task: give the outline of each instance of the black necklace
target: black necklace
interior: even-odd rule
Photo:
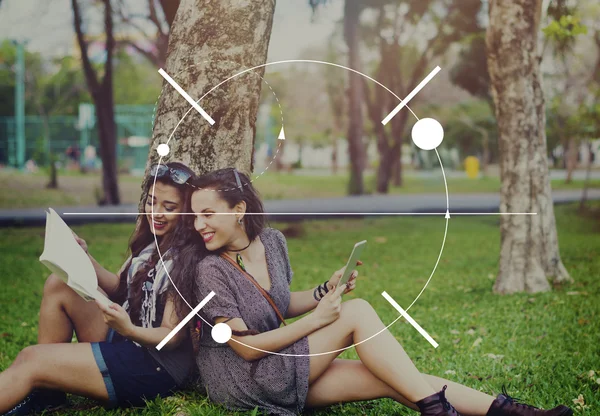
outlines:
[[[251,243],[251,241],[250,241],[247,246],[241,249],[235,250],[229,250],[229,251],[238,253],[236,255],[236,261],[243,271],[246,271],[245,264],[244,266],[243,260],[239,252],[243,251],[249,247]]]
[[[240,252],[246,250],[251,244],[251,240],[248,244],[248,245],[241,249],[235,250],[231,250],[231,249],[228,251],[233,252]]]

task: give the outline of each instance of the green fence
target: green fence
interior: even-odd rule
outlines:
[[[48,117],[34,116],[25,116],[25,161],[32,160],[39,166],[48,166],[51,152],[61,166],[68,163],[67,149],[70,147],[79,149],[80,154],[80,162],[84,163],[84,151],[89,144],[98,150],[98,134],[94,123],[85,127],[80,127],[80,118],[76,116],[52,116]],[[120,169],[131,171],[139,171],[144,169],[148,154],[148,139],[152,136],[153,106],[132,106],[118,105],[115,109],[115,119],[117,127],[117,156]],[[16,119],[12,117],[0,117],[0,164],[19,168],[18,164],[16,136]],[[95,166],[99,167],[99,160]]]

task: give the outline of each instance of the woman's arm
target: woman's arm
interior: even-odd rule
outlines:
[[[290,301],[287,312],[285,318],[293,318],[304,314],[308,312],[313,310],[319,303],[314,296],[314,289],[298,292],[291,292]],[[328,282],[328,288],[331,289]]]
[[[98,285],[109,297],[113,295],[118,288],[120,279],[118,275],[107,270],[97,262],[89,252],[87,244],[85,240],[81,238],[74,232],[72,232],[75,239],[80,246],[90,258],[98,279]]]
[[[146,328],[134,325],[126,311],[119,305],[114,303],[108,308],[97,302],[96,302],[104,313],[107,324],[121,335],[148,348],[155,348],[171,331],[178,323],[178,319],[177,315],[174,311],[174,303],[170,297],[166,302],[161,326],[156,328]],[[179,330],[162,349],[168,350],[173,349],[178,346],[187,335],[186,330]]]
[[[341,307],[341,295],[347,286],[343,285],[334,291],[331,291],[319,302],[315,312],[288,325],[263,333],[255,335],[233,336],[228,344],[235,352],[247,361],[253,361],[264,357],[270,352],[277,352],[319,329],[330,324],[338,318]],[[236,318],[227,322],[233,331],[246,331],[249,329],[241,318]],[[224,322],[228,318],[220,317],[215,320],[216,323]]]
[[[98,285],[101,289],[105,291],[109,298],[114,295],[117,290],[119,286],[120,278],[118,275],[107,270],[94,259],[92,255],[88,253],[88,257],[90,258],[98,279]]]

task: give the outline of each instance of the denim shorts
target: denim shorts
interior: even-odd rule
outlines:
[[[105,342],[93,343],[91,345],[93,354],[106,386],[109,398],[109,407],[141,406],[145,404],[143,399],[152,400],[158,396],[163,397],[171,395],[177,388],[177,384],[164,368],[151,356],[145,347],[141,347],[117,333],[110,328]]]

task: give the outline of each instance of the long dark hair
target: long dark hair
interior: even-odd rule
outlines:
[[[194,228],[194,215],[183,215],[178,222],[173,233],[178,238],[174,238],[171,244],[171,249],[175,257],[173,268],[169,274],[173,287],[171,294],[174,305],[175,312],[180,320],[182,319],[197,305],[195,291],[195,278],[197,274],[198,264],[209,252],[206,248],[201,235]],[[189,192],[184,203],[184,213],[191,213],[191,209],[190,198],[191,192]]]
[[[157,236],[159,250],[154,250],[147,262],[137,271],[128,287],[127,278],[129,269],[131,265],[131,259],[123,268],[119,276],[120,280],[118,289],[114,300],[119,303],[123,303],[127,299],[129,303],[129,314],[134,324],[139,325],[142,300],[142,292],[141,287],[147,277],[150,270],[156,266],[160,259],[159,254],[163,255],[170,248],[176,245],[182,245],[181,238],[192,237],[188,234],[182,235],[177,232],[181,230],[180,224],[184,221],[178,221],[173,231],[161,237]],[[132,258],[138,257],[142,250],[151,244],[155,244],[155,238],[151,230],[147,215],[144,210],[150,190],[154,183],[154,176],[149,176],[144,181],[143,195],[145,195],[140,214],[137,218],[136,227],[129,241],[129,252]],[[177,169],[187,173],[191,176],[186,183],[180,184],[174,182],[169,173],[161,177],[157,177],[156,181],[176,188],[183,202],[183,210],[193,188],[188,184],[196,175],[190,168],[180,162],[170,162],[165,165],[170,169]],[[159,300],[164,303],[165,299]]]

